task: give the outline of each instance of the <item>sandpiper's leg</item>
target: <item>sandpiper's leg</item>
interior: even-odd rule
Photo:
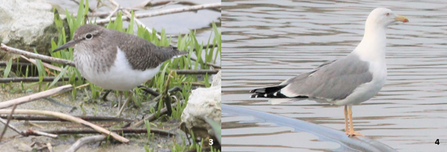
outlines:
[[[108,95],[112,90],[105,90],[105,92],[101,99],[104,101],[108,101],[107,97]]]
[[[348,113],[350,122],[350,127],[348,132],[348,136],[365,136],[361,134],[354,131],[353,127],[352,114],[352,105],[349,105],[348,109]]]
[[[120,117],[121,113],[125,110],[124,109],[132,98],[132,95],[136,95],[135,92],[134,94],[132,90],[131,90],[128,98],[119,110],[118,114],[117,112],[117,117]],[[136,98],[137,100],[137,97]]]
[[[348,134],[348,128],[349,130],[348,123],[348,116],[347,105],[345,105],[344,108],[345,123],[345,133]]]
[[[119,93],[118,98],[118,106],[117,106],[119,110],[120,108],[123,94],[123,91],[119,91],[118,95]]]

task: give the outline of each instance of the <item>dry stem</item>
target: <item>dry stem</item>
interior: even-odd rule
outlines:
[[[128,143],[130,141],[129,140],[115,133],[101,127],[89,122],[73,116],[57,112],[50,111],[34,110],[27,110],[19,109],[14,111],[14,113],[19,114],[23,114],[40,115],[44,115],[56,117],[66,120],[82,124],[90,127],[93,129],[106,135],[109,135],[115,139],[119,141],[124,143]],[[0,110],[0,114],[4,114],[9,113],[12,111],[9,109],[3,109],[5,110]]]

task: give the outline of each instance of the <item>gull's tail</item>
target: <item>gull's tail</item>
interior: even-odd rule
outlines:
[[[288,85],[286,83],[285,85],[281,85],[270,87],[261,88],[250,90],[250,93],[254,93],[251,96],[251,98],[304,98],[309,98],[309,96],[302,95],[290,97],[291,96],[287,96],[281,93],[281,89]]]
[[[277,86],[262,88],[255,89],[250,91],[250,93],[255,93],[251,95],[251,98],[288,98],[288,97],[284,95],[279,91],[287,85],[279,85]]]

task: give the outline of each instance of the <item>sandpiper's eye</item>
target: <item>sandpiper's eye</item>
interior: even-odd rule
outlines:
[[[386,13],[386,16],[389,16],[390,14],[391,13]]]
[[[92,39],[93,35],[89,33],[85,35],[85,38],[88,40]]]

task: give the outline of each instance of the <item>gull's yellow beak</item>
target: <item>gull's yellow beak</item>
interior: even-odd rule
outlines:
[[[410,21],[406,18],[408,17],[398,15],[395,19],[397,21],[398,21],[405,22],[403,23]]]

